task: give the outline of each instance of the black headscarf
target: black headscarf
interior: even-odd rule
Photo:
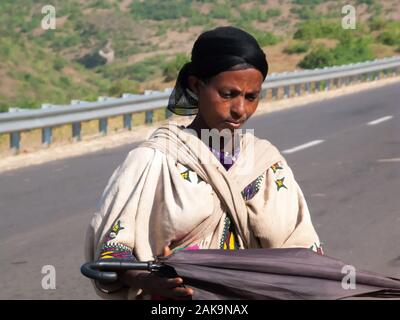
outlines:
[[[190,90],[188,86],[188,76],[193,75],[201,79],[206,79],[216,75],[221,72],[229,70],[235,66],[243,64],[250,65],[261,72],[265,81],[268,71],[268,65],[265,54],[253,36],[243,30],[233,27],[219,27],[213,30],[207,31],[200,35],[194,44],[191,56],[191,62],[186,63],[180,70],[174,89],[171,94],[167,108],[172,112],[179,115],[193,115],[198,113],[198,103],[197,98]]]

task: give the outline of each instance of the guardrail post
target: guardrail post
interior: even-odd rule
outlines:
[[[288,98],[290,95],[290,86],[285,86],[284,89],[284,98]]]
[[[102,135],[106,135],[107,133],[108,119],[106,118],[100,118],[99,121],[99,131]],[[105,96],[99,96],[97,100],[99,101],[97,102],[104,102],[108,100],[109,98]]]
[[[128,113],[130,114],[124,114],[123,117],[124,128],[130,130],[132,129],[132,114]]]
[[[72,123],[72,136],[74,141],[80,141],[81,139],[81,123],[79,122],[74,122],[76,123]]]
[[[147,124],[151,124],[153,121],[153,110],[148,110],[150,111],[146,111],[145,114],[145,123]]]
[[[308,95],[310,92],[310,83],[308,82],[306,83],[305,84],[305,89]]]
[[[278,88],[272,88],[272,98],[275,99],[277,98],[278,92]]]
[[[107,134],[107,118],[102,118],[100,119],[99,120],[99,132],[103,134],[103,135]]]
[[[10,135],[10,148],[11,148],[13,153],[15,154],[19,152],[20,146],[20,132],[11,132]]]
[[[72,135],[73,141],[75,141],[76,142],[81,140],[81,123],[79,122],[73,122],[72,125]],[[73,99],[75,100],[71,100],[71,105],[76,105],[81,103],[81,101],[79,100]]]
[[[261,89],[260,96],[259,100],[260,98],[260,100],[265,98],[267,95],[267,89]]]
[[[297,84],[296,86],[295,84],[295,88],[296,96],[300,96],[301,94],[301,85]]]
[[[46,127],[42,129],[42,142],[45,146],[49,146],[51,144],[52,140],[52,128],[50,127]]]
[[[42,129],[42,144],[47,147],[50,146],[50,145],[52,141],[52,131],[51,127],[45,127],[43,128]],[[46,104],[42,104],[41,107],[43,109],[51,109],[53,105],[49,104],[45,103]]]
[[[325,85],[326,83],[325,90],[325,91],[329,91],[330,89],[330,84],[331,80],[327,79],[329,80],[326,80]]]

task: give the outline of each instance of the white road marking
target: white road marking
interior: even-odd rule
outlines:
[[[389,158],[387,159],[378,159],[378,162],[400,162],[400,158]]]
[[[291,148],[292,149],[287,149],[283,151],[282,152],[282,153],[287,154],[293,153],[310,147],[317,145],[325,141],[323,140],[315,140],[310,142]]]
[[[385,121],[389,120],[393,118],[393,116],[386,116],[381,118],[368,122],[367,125],[375,125]]]
[[[312,197],[326,197],[326,194],[324,193],[315,193],[310,195]]]

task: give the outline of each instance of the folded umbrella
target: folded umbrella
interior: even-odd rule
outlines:
[[[257,249],[235,250],[180,250],[167,257],[162,257],[150,262],[123,262],[124,266],[118,261],[101,261],[90,265],[92,275],[87,274],[87,265],[82,267],[82,272],[87,276],[94,278],[96,273],[99,281],[108,277],[108,281],[116,281],[116,273],[108,273],[103,271],[111,271],[133,269],[149,270],[171,276],[178,275],[183,278],[185,286],[194,289],[193,300],[236,299],[282,299],[286,300],[299,299],[340,299],[352,297],[400,298],[400,279],[392,278],[355,268],[348,268],[344,262],[327,256],[323,256],[304,248],[291,248],[287,249]],[[104,275],[99,277],[100,269]],[[348,284],[350,277],[353,282]],[[348,275],[348,269],[353,271]]]

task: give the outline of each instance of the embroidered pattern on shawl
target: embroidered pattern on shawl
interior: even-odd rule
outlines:
[[[102,247],[102,251],[100,255],[100,259],[127,259],[131,260],[134,259],[131,248],[122,244],[109,242],[110,243],[105,243]]]
[[[112,227],[109,233],[105,239],[101,248],[101,252],[99,258],[100,259],[114,259],[112,258],[135,260],[135,259],[132,253],[132,248],[119,243],[113,242],[113,239],[117,236],[119,232],[125,228],[121,226],[121,222],[119,219]]]

